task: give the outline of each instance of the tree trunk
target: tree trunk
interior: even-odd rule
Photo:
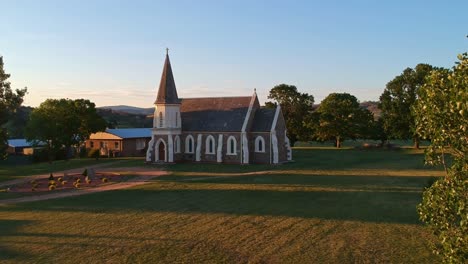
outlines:
[[[414,148],[417,149],[421,148],[420,147],[420,142],[419,137],[418,139],[417,137],[413,139],[414,144]]]
[[[336,148],[341,148],[341,141],[339,136],[337,136],[336,139]]]

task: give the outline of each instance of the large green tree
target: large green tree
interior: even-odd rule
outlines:
[[[17,89],[14,92],[11,88],[11,84],[8,81],[10,74],[5,73],[4,66],[3,57],[0,56],[0,160],[6,157],[7,140],[8,136],[6,127],[5,125],[11,117],[17,110],[23,102],[23,98],[26,93],[26,88],[22,89]]]
[[[426,151],[426,164],[443,164],[446,169],[446,176],[436,182],[424,191],[422,201],[418,208],[420,219],[429,225],[435,235],[439,238],[439,242],[434,249],[436,253],[442,256],[446,263],[468,263],[468,132],[468,54],[459,55],[459,61],[452,70],[438,69],[431,72],[422,88],[418,91],[419,99],[414,108],[416,119],[416,131],[422,138],[430,139],[431,144]],[[450,167],[446,160],[447,153],[451,156],[452,163]]]
[[[419,139],[417,134],[415,131],[415,125],[414,116],[411,110],[417,99],[417,91],[424,83],[426,78],[434,67],[427,64],[418,64],[414,69],[410,68],[405,69],[402,73],[389,82],[388,82],[384,91],[380,97],[380,102],[379,106],[382,111],[381,115],[383,122],[383,126],[386,133],[390,139],[413,139],[415,148],[419,148]]]
[[[271,108],[276,106],[276,102],[280,104],[286,124],[288,134],[292,147],[296,141],[301,140],[305,141],[310,139],[312,134],[310,130],[304,124],[303,120],[309,118],[310,114],[312,113],[314,101],[314,97],[306,93],[300,93],[294,85],[281,84],[271,88],[268,98],[277,101],[275,102],[266,102],[266,106]]]
[[[77,145],[84,141],[92,133],[104,130],[106,126],[106,122],[96,112],[95,104],[88,100],[82,99],[73,100],[67,99],[48,99],[37,108],[32,111],[25,134],[26,138],[34,142],[41,142],[45,143],[49,154],[49,161],[51,161],[59,149],[64,148],[68,151],[71,146]]]
[[[317,110],[318,118],[318,124],[309,124],[309,128],[316,126],[315,133],[316,140],[335,140],[335,146],[340,149],[342,141],[346,139],[366,138],[370,127],[372,126],[373,116],[369,110],[361,107],[356,97],[347,93],[332,93],[323,100]]]

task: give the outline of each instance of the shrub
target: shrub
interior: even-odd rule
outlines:
[[[79,158],[83,158],[87,157],[88,151],[85,147],[81,147],[79,150]]]
[[[62,183],[61,181],[62,185],[66,185],[67,181],[62,181]]]
[[[88,153],[88,157],[91,158],[96,158],[94,159],[98,160],[100,156],[100,150],[98,149],[90,149]]]
[[[102,178],[102,182],[105,183],[109,182],[108,181],[108,179],[106,178]]]
[[[54,179],[54,177],[52,173],[50,173],[50,175],[48,179],[49,181],[53,181]]]
[[[49,180],[49,186],[54,185],[56,185],[56,182],[53,180]]]
[[[56,186],[55,188],[55,185],[50,185],[49,187],[49,191],[55,190]]]
[[[85,169],[82,174],[84,176],[88,176],[88,171],[89,170]]]
[[[60,182],[62,182],[64,180],[60,177],[58,177],[57,181]]]

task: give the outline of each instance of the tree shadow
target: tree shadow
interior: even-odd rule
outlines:
[[[22,260],[26,260],[31,256],[25,252],[21,252],[16,250],[14,250],[9,247],[1,242],[4,239],[11,236],[14,236],[19,233],[20,226],[30,225],[33,221],[25,220],[14,220],[0,219],[0,236],[2,239],[0,242],[0,260],[9,260],[13,259]]]
[[[377,190],[350,191],[334,190],[305,191],[279,190],[239,189],[224,189],[219,186],[215,189],[201,189],[196,186],[175,186],[170,189],[132,189],[113,191],[63,199],[50,200],[45,204],[34,203],[20,204],[9,210],[28,211],[42,211],[75,212],[79,211],[97,213],[127,212],[131,211],[142,212],[198,213],[264,216],[279,216],[309,218],[316,218],[328,220],[343,220],[382,223],[419,224],[416,212],[416,205],[420,202],[421,194],[417,192]]]
[[[428,186],[430,181],[433,180],[433,176],[382,176],[378,175],[370,176],[339,175],[340,176],[326,175],[319,175],[297,174],[288,175],[280,174],[267,174],[263,175],[230,176],[221,177],[199,176],[194,176],[180,177],[171,175],[158,177],[158,181],[171,181],[183,182],[223,184],[237,184],[260,185],[277,185],[295,187],[321,187],[347,189],[374,190],[399,191],[406,191],[421,192],[423,188]]]

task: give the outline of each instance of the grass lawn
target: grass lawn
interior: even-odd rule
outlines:
[[[410,150],[390,151],[369,150],[295,149],[294,154],[295,163],[277,166],[261,165],[239,166],[235,165],[184,164],[166,166],[173,174],[159,178],[151,183],[134,188],[55,200],[4,206],[0,208],[0,262],[111,263],[127,262],[172,263],[177,262],[280,263],[439,263],[430,250],[431,235],[418,221],[415,207],[420,202],[422,190],[432,176],[442,176],[441,170],[424,167],[422,153]],[[126,166],[141,165],[141,160],[123,161]]]

